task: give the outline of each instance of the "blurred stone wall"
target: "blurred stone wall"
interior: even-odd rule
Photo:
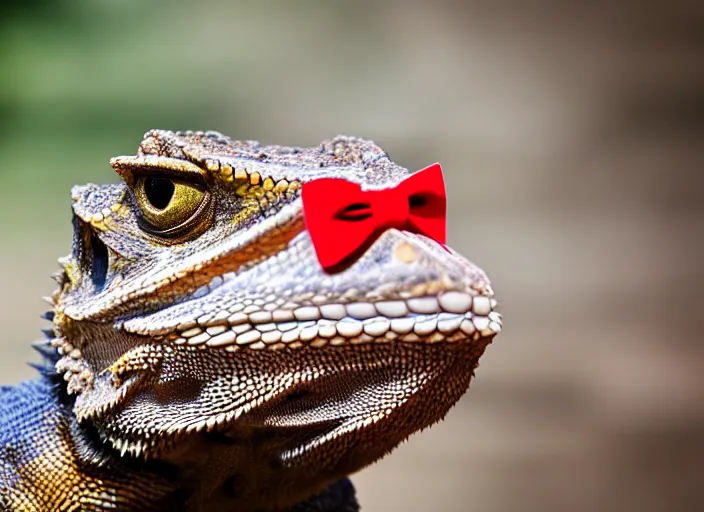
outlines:
[[[471,390],[444,422],[412,438],[389,457],[355,477],[365,511],[573,512],[694,512],[704,509],[704,384],[698,314],[702,306],[702,179],[704,120],[704,16],[698,2],[582,2],[534,1],[226,2],[45,2],[7,3],[0,12],[0,319],[2,330],[1,383],[12,383],[34,375],[24,362],[35,358],[28,347],[42,326],[40,297],[53,289],[48,276],[70,244],[69,187],[75,183],[115,180],[106,162],[111,155],[132,153],[148,128],[216,129],[235,137],[270,143],[312,145],[339,132],[375,139],[399,163],[413,170],[438,160],[446,168],[450,205],[449,244],[487,270],[501,303],[506,330],[487,351]]]

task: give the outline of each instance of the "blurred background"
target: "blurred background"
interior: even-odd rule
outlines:
[[[56,258],[70,250],[69,188],[75,183],[116,181],[107,161],[111,156],[134,153],[144,131],[151,128],[218,130],[233,137],[286,145],[314,145],[338,132],[373,139],[410,171],[440,160],[449,181],[449,244],[485,269],[492,279],[504,314],[505,330],[487,350],[471,390],[442,423],[412,438],[391,456],[354,477],[364,511],[553,512],[704,511],[704,351],[699,320],[704,280],[702,257],[704,133],[704,14],[701,2],[428,1],[250,1],[26,0],[3,2],[0,12],[0,319],[2,330],[0,383],[13,383],[34,376],[26,361],[36,359],[29,346],[41,329],[42,296],[52,292]]]

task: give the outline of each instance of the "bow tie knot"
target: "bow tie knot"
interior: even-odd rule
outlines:
[[[333,271],[342,264],[354,262],[386,229],[394,228],[421,234],[444,244],[446,224],[446,200],[444,182],[440,164],[435,164],[410,176],[394,187],[380,190],[362,190],[361,185],[339,178],[325,178],[305,183],[302,189],[303,206],[306,225],[320,263],[326,271]]]

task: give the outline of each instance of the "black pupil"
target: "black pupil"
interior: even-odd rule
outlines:
[[[172,199],[175,189],[174,183],[169,179],[158,177],[149,177],[145,180],[144,187],[145,193],[148,199],[153,206],[158,209],[164,209]]]

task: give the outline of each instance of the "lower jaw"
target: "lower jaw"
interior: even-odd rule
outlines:
[[[285,410],[286,401],[273,402],[243,418],[248,424],[273,426],[284,439],[288,430],[296,441],[271,457],[282,462],[277,478],[284,488],[307,488],[324,479],[331,482],[357,471],[383,457],[414,433],[442,420],[450,409],[467,391],[480,357],[491,338],[482,338],[479,343],[452,346],[449,351],[437,346],[428,346],[417,349],[410,347],[389,351],[388,358],[408,356],[413,364],[401,367],[379,367],[376,380],[359,377],[345,380],[350,387],[348,394],[332,394],[333,398],[324,399],[325,393],[318,388],[323,382],[312,382],[306,387],[321,395],[319,399],[309,396],[293,400]]]
[[[240,416],[235,422],[217,427],[210,433],[203,432],[180,438],[177,448],[158,457],[178,467],[188,467],[189,474],[217,487],[216,481],[225,481],[235,475],[245,491],[240,499],[254,502],[264,499],[260,504],[262,509],[273,503],[288,505],[316,492],[332,482],[360,469],[382,457],[413,433],[439,421],[467,390],[480,356],[491,339],[483,338],[476,342],[451,345],[411,345],[391,344],[371,352],[365,347],[338,347],[329,360],[331,372],[317,377],[301,378],[269,401]],[[299,353],[319,352],[311,349]]]
[[[501,329],[501,316],[493,311],[484,316],[471,313],[456,313],[438,312],[426,314],[413,314],[403,317],[388,318],[380,316],[362,319],[347,317],[337,320],[323,318],[283,322],[253,323],[246,322],[233,325],[218,323],[212,326],[191,328],[180,334],[173,333],[163,336],[156,333],[146,335],[166,345],[187,346],[208,350],[218,350],[233,353],[245,351],[276,351],[295,350],[304,347],[320,348],[330,346],[394,343],[414,343],[429,344],[447,342],[452,343],[470,340],[478,341],[481,337],[490,337],[499,333]]]
[[[263,351],[246,351],[235,354],[219,351],[199,350],[193,347],[176,347],[171,356],[163,361],[159,375],[145,375],[121,407],[95,421],[112,440],[120,440],[120,446],[144,443],[139,425],[150,425],[150,446],[141,446],[137,453],[148,458],[158,457],[173,446],[173,438],[183,439],[205,431],[231,431],[258,429],[280,429],[282,433],[307,427],[312,429],[310,439],[302,440],[298,446],[281,449],[287,460],[293,460],[339,437],[373,424],[395,423],[400,411],[409,409],[408,403],[414,403],[434,389],[451,391],[432,399],[448,408],[466,391],[473,370],[491,337],[472,340],[465,338],[462,342],[437,344],[399,343],[312,347],[277,352]],[[424,425],[410,424],[399,431],[409,434]],[[438,420],[435,414],[427,418],[427,425]],[[207,397],[218,396],[217,404]]]
[[[480,357],[494,336],[469,339],[465,336],[462,342],[431,345],[411,343],[394,343],[369,350],[365,347],[336,347],[348,353],[344,367],[315,378],[304,379],[288,388],[273,399],[241,417],[238,424],[258,428],[273,428],[296,433],[296,441],[280,452],[281,461],[296,467],[311,458],[319,463],[321,452],[326,459],[329,445],[354,445],[367,454],[356,457],[346,454],[345,461],[356,460],[354,471],[378,458],[377,449],[380,445],[384,454],[414,432],[439,421],[467,390]],[[339,446],[333,452],[340,453]]]

